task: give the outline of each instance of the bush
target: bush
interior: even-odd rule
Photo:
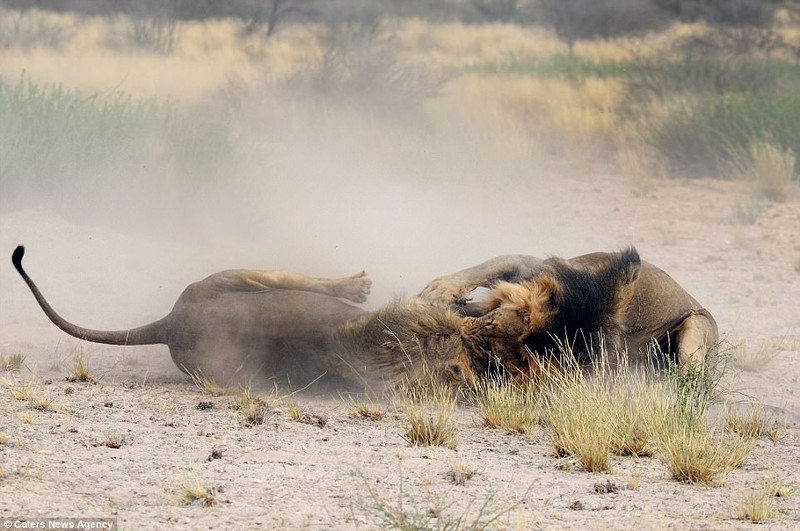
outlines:
[[[739,153],[748,151],[751,143],[763,140],[793,153],[800,153],[800,130],[797,126],[800,121],[800,83],[795,89],[776,96],[766,92],[738,94],[712,94],[693,100],[687,100],[662,119],[651,119],[646,123],[645,140],[667,160],[670,173],[694,176],[710,175],[730,178],[730,168]]]

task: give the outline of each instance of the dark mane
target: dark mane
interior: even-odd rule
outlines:
[[[621,305],[627,306],[623,290],[637,278],[641,267],[641,260],[636,249],[632,247],[609,255],[608,262],[600,267],[577,266],[559,258],[549,258],[544,262],[545,270],[542,274],[551,276],[561,287],[560,293],[555,294],[554,304],[557,309],[548,331],[531,335],[525,341],[525,345],[533,351],[542,354],[549,351],[558,352],[561,345],[570,345],[579,357],[598,345],[600,341],[611,341],[624,332],[624,309]]]

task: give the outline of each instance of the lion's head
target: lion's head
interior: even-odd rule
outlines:
[[[349,343],[357,343],[365,358],[364,369],[373,371],[383,380],[395,383],[406,381],[417,383],[439,380],[460,385],[471,385],[477,378],[467,335],[465,331],[465,319],[446,306],[428,304],[417,299],[399,300],[342,326],[338,335]]]
[[[564,340],[577,347],[579,358],[583,347],[581,340],[591,346],[594,336],[616,347],[616,340],[625,330],[625,314],[633,296],[635,283],[638,279],[641,264],[638,253],[633,249],[611,254],[603,264],[591,267],[577,266],[558,258],[547,259],[534,277],[520,283],[501,282],[491,292],[483,304],[482,316],[468,322],[469,337],[513,375],[520,374],[540,375],[547,373],[558,356]]]

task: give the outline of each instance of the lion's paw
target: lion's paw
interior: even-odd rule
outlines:
[[[443,277],[435,279],[431,282],[420,292],[419,297],[426,302],[449,305],[453,304],[462,306],[466,303],[471,292],[469,287],[460,282],[451,280],[450,278]]]
[[[337,291],[337,295],[348,300],[359,303],[365,302],[370,294],[372,282],[366,271],[362,271],[346,278]]]

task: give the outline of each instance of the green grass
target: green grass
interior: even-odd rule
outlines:
[[[664,118],[646,121],[645,139],[668,161],[668,167],[673,174],[715,176],[728,178],[732,176],[731,168],[738,153],[747,152],[753,142],[764,141],[795,153],[800,153],[800,130],[797,126],[800,121],[800,81],[789,90],[778,94],[760,92],[749,94],[715,94],[697,98],[687,99]]]
[[[743,153],[748,153],[754,143],[767,143],[795,154],[800,153],[800,67],[799,61],[735,59],[709,57],[645,63],[634,67],[627,86],[635,101],[645,104],[636,109],[641,135],[664,159],[671,174],[683,176],[713,176],[727,178],[734,177],[736,172],[732,171]],[[654,109],[669,101],[669,112],[658,112]],[[795,165],[794,174],[796,179],[799,170]]]
[[[507,74],[540,78],[560,78],[578,82],[591,78],[609,78],[626,77],[630,75],[635,64],[627,61],[606,61],[600,62],[575,56],[561,55],[537,60],[510,58],[504,61],[498,61],[473,65],[462,69],[461,73],[472,73],[490,76]]]
[[[40,84],[24,72],[15,83],[0,79],[0,157],[0,186],[3,190],[0,206],[47,192],[49,196],[61,194],[78,195],[118,194],[122,186],[133,192],[147,185],[157,186],[161,193],[184,194],[220,177],[232,162],[233,149],[225,127],[218,125],[206,110],[183,107],[171,101],[153,98],[139,99],[117,89],[87,94],[56,84]]]
[[[629,85],[634,94],[641,96],[665,97],[679,93],[696,94],[717,94],[746,93],[751,94],[767,91],[785,91],[800,80],[800,63],[796,63],[778,60],[710,57],[688,56],[675,60],[664,60],[660,59],[643,61],[630,65]]]

